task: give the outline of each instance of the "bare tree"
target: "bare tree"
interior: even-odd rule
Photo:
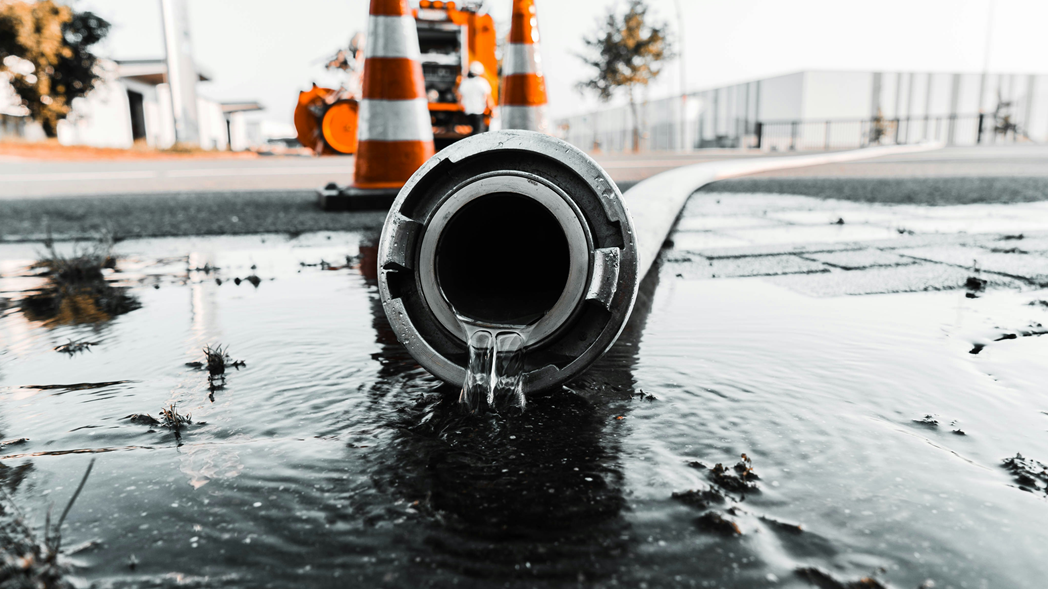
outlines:
[[[592,36],[583,38],[588,52],[578,56],[595,70],[593,77],[578,84],[580,91],[589,90],[595,92],[602,101],[609,101],[618,91],[625,90],[628,97],[633,121],[633,151],[639,151],[640,135],[636,92],[639,86],[646,86],[660,75],[664,61],[674,58],[672,42],[668,34],[668,25],[662,21],[655,21],[648,15],[649,7],[645,0],[629,0],[624,14],[612,6]]]

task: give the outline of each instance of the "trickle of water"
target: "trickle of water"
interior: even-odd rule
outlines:
[[[483,402],[488,402],[489,395],[493,395],[492,376],[494,370],[495,340],[490,331],[484,329],[476,328],[471,332],[468,327],[469,323],[463,322],[463,326],[467,326],[469,357],[467,365],[467,372],[459,400],[472,412],[477,410]]]
[[[469,352],[466,377],[460,395],[460,401],[470,412],[474,412],[486,405],[497,410],[508,409],[524,410],[525,402],[523,387],[524,361],[524,348],[535,324],[524,326],[497,326],[480,324],[459,316],[459,321],[466,330]]]

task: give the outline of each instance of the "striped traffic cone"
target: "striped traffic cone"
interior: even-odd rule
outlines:
[[[406,0],[371,0],[363,77],[362,97],[359,103],[358,146],[355,162],[354,182],[351,186],[335,190],[325,189],[319,191],[321,208],[328,210],[352,210],[389,208],[400,189],[412,174],[435,153],[432,130],[425,92],[416,24]]]
[[[520,129],[547,132],[547,126],[545,109],[547,102],[545,83],[541,67],[537,14],[534,0],[514,0],[513,5],[512,21],[508,47],[503,63],[503,86],[501,98],[502,126],[506,129]]]

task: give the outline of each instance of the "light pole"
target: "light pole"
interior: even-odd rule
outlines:
[[[683,13],[680,0],[675,0],[675,4],[678,18],[679,54],[679,76],[680,94],[679,115],[678,119],[679,123],[679,146],[682,151],[687,151],[687,112],[686,77],[685,34]]]
[[[192,56],[186,0],[161,0],[166,58],[167,81],[170,94],[172,115],[174,126],[174,143],[198,144],[199,140],[197,101],[195,89],[197,74]]]

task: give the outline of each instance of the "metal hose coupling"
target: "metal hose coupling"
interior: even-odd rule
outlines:
[[[400,191],[384,224],[378,250],[379,288],[384,310],[398,338],[421,365],[444,382],[461,387],[468,362],[467,324],[481,325],[495,333],[527,325],[530,330],[524,348],[523,392],[527,393],[559,385],[579,375],[609,349],[622,330],[633,308],[640,276],[634,227],[616,185],[599,165],[576,147],[543,134],[527,131],[500,131],[476,135],[442,150],[420,167]]]

